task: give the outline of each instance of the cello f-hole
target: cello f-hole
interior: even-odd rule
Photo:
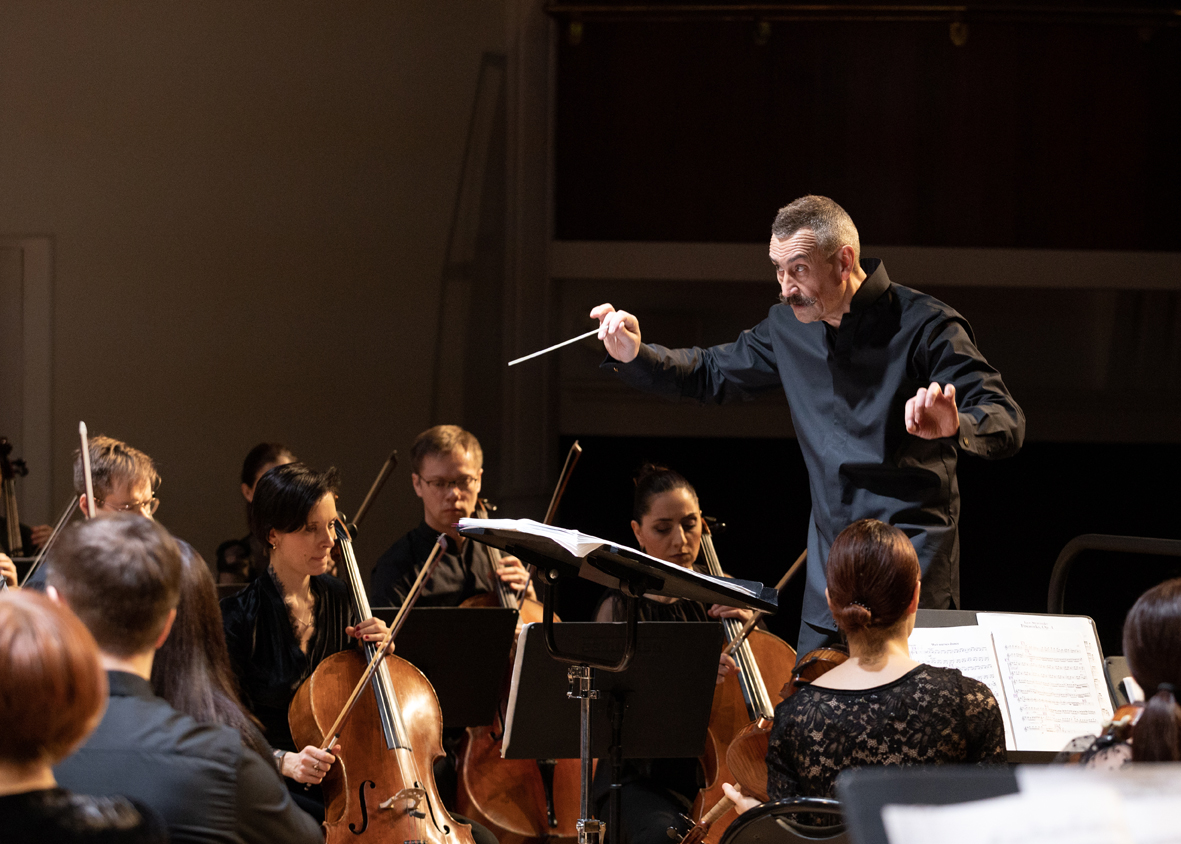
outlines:
[[[349,824],[349,830],[356,835],[361,835],[366,831],[369,822],[366,802],[364,792],[366,787],[371,789],[376,788],[376,783],[371,780],[365,780],[359,787],[358,792],[360,808],[362,816],[362,823],[360,829],[357,829],[356,825],[352,823]]]

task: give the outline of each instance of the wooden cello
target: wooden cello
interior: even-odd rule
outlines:
[[[379,844],[474,844],[470,825],[457,823],[442,805],[434,779],[433,762],[442,755],[442,715],[434,689],[418,669],[393,654],[383,657],[372,677],[371,693],[361,693],[347,719],[337,728],[339,716],[379,649],[388,644],[367,642],[364,656],[354,647],[326,658],[298,690],[288,712],[291,731],[297,746],[333,744],[338,737],[343,750],[321,785],[325,796],[325,830],[327,842],[371,842]],[[336,522],[342,572],[352,591],[357,618],[370,618],[372,614],[350,541],[342,521]]]
[[[490,829],[502,844],[534,844],[548,839],[577,837],[577,822],[580,816],[580,769],[578,759],[540,760],[502,758],[503,716],[507,701],[507,690],[496,722],[489,726],[469,728],[459,755],[457,798],[457,809]],[[520,624],[542,621],[543,607],[538,600],[518,595],[492,572],[497,591],[467,599],[461,606],[499,606],[518,609]],[[577,441],[569,452],[543,523],[550,524],[581,451]],[[490,547],[489,553],[494,565],[499,565],[500,551]]]
[[[702,759],[707,784],[695,799],[692,817],[697,823],[724,798],[722,783],[745,779],[757,781],[757,776],[742,776],[742,772],[732,770],[729,751],[736,739],[745,732],[760,731],[765,735],[773,721],[775,701],[771,699],[767,689],[779,689],[791,678],[796,659],[796,651],[779,637],[754,627],[731,653],[740,670],[729,675],[715,689],[706,743],[706,752]],[[703,520],[702,551],[709,574],[718,577],[724,576],[712,539],[708,523]],[[713,844],[737,814],[732,806],[721,814],[702,839]],[[722,622],[727,642],[733,642],[742,636],[744,625],[739,619],[723,618]],[[766,778],[764,763],[761,790],[765,801]],[[743,768],[741,757],[735,756],[735,764]]]

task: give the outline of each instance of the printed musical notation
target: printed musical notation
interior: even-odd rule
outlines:
[[[1098,732],[1103,721],[1112,717],[1112,708],[1094,630],[1089,618],[978,613],[978,626],[942,628],[916,628],[909,641],[911,657],[933,665],[956,668],[988,686],[1001,706],[1007,746],[1010,750],[1061,750],[1073,737]]]

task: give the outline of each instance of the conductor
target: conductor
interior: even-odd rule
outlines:
[[[631,386],[668,397],[718,403],[746,398],[782,386],[808,470],[812,505],[808,537],[808,571],[798,648],[800,655],[839,638],[825,599],[825,563],[831,543],[844,527],[861,518],[874,518],[899,527],[914,544],[922,569],[920,607],[943,608],[959,605],[959,498],[955,467],[961,451],[994,460],[1017,453],[1024,437],[1026,419],[999,376],[977,349],[970,326],[960,314],[935,298],[891,282],[881,259],[861,258],[858,232],[848,214],[830,198],[807,195],[780,209],[773,224],[769,253],[781,294],[765,320],[730,343],[709,348],[673,349],[642,343],[638,318],[607,303],[591,310],[610,358],[603,365]]]

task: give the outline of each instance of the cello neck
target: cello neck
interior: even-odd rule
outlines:
[[[374,673],[371,684],[377,700],[377,707],[386,744],[391,749],[407,747],[406,731],[387,666],[384,659]],[[350,587],[357,619],[362,620],[373,617],[372,610],[361,577],[351,541],[341,519],[337,523],[338,544],[341,550],[341,566]],[[365,642],[364,649],[367,659],[371,662],[376,653],[378,645],[372,642]]]
[[[731,653],[740,669],[737,676],[751,721],[774,717],[774,706],[767,691],[759,668],[748,639],[744,639],[738,647]],[[707,525],[703,521],[702,544],[702,552],[706,561],[708,573],[715,577],[725,577]],[[743,624],[739,619],[723,618],[722,622],[727,642],[730,642],[741,635]]]

